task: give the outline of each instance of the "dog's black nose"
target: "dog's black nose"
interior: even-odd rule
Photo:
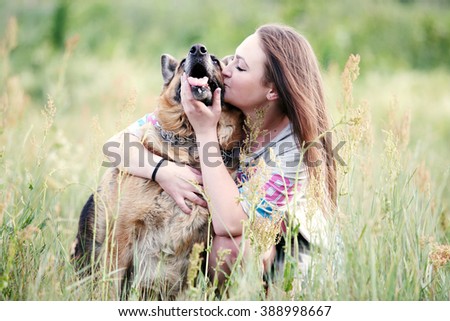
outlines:
[[[189,55],[198,56],[202,56],[207,54],[207,50],[205,46],[201,44],[196,44],[192,46],[189,52],[191,54]]]

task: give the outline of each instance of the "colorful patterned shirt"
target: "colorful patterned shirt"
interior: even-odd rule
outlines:
[[[306,195],[309,178],[308,169],[303,160],[302,150],[296,144],[292,126],[290,125],[285,128],[264,147],[246,157],[238,169],[237,178],[240,194],[240,204],[248,216],[255,215],[263,217],[270,217],[274,214],[284,216],[285,220],[289,216],[293,218],[294,222],[303,238],[309,243],[324,246],[328,243],[328,224],[321,209],[317,208],[308,210],[308,202]],[[264,165],[260,166],[262,160]],[[285,227],[283,222],[282,227]]]
[[[290,209],[294,202],[296,203],[305,197],[305,189],[307,184],[308,178],[307,168],[302,161],[302,154],[295,141],[292,128],[290,125],[285,128],[265,146],[257,151],[245,157],[238,170],[237,179],[241,196],[241,204],[245,212],[250,215],[252,211],[263,217],[269,217],[275,211],[282,214]],[[263,175],[263,178],[258,178],[256,184],[252,182],[254,175]],[[259,200],[251,196],[255,193],[255,188],[260,196]],[[260,164],[262,160],[265,164]]]

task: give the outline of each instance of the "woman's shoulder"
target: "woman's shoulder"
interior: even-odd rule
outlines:
[[[264,151],[263,157],[267,164],[272,167],[274,167],[269,164],[276,165],[282,168],[284,173],[288,173],[294,171],[303,170],[303,164],[302,160],[303,156],[302,149],[298,145],[294,134],[291,126],[289,125],[282,130],[271,142]]]

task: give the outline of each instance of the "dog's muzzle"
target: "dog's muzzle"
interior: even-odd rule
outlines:
[[[203,102],[207,105],[211,105],[212,101],[212,91],[216,88],[211,88],[210,84],[212,82],[214,66],[210,55],[204,45],[200,44],[196,44],[191,47],[185,63],[185,72],[188,77],[188,81],[191,87],[192,93],[195,99]]]

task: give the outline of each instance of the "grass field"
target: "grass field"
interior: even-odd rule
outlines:
[[[285,270],[275,278],[266,297],[256,267],[251,264],[234,272],[222,297],[241,300],[450,300],[450,187],[449,183],[450,135],[450,73],[444,66],[427,70],[407,69],[396,70],[358,69],[358,61],[354,56],[345,67],[345,60],[328,64],[323,70],[328,104],[336,127],[334,138],[345,143],[339,152],[346,165],[339,166],[339,213],[334,217],[341,230],[342,247],[332,243],[329,249],[318,249],[312,252],[312,269],[300,288],[297,262],[289,255]],[[75,36],[68,38],[62,52],[48,60],[46,47],[35,52],[35,61],[15,69],[11,52],[20,44],[15,38],[17,25],[12,18],[5,31],[1,42],[0,109],[1,115],[0,148],[0,300],[111,300],[111,281],[106,274],[96,281],[78,279],[69,261],[69,250],[76,233],[79,213],[87,198],[95,189],[102,172],[102,145],[112,135],[152,109],[161,86],[158,55],[149,55],[146,61],[129,59],[119,54],[107,60],[79,53],[79,38]],[[199,278],[180,299],[196,300],[215,299],[215,286]],[[46,64],[46,68],[39,67],[39,78],[34,73],[36,61]]]

